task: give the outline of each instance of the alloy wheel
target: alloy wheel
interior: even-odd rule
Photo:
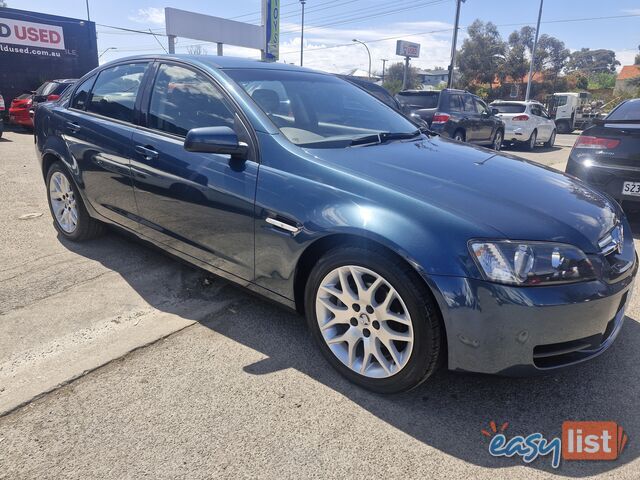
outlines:
[[[503,138],[502,136],[502,132],[498,131],[497,130],[494,140],[493,150],[499,151],[501,148]]]
[[[342,363],[355,372],[368,378],[386,378],[396,374],[405,367],[410,358],[414,343],[413,325],[409,312],[402,298],[387,280],[372,270],[360,266],[346,265],[334,269],[325,276],[317,290],[315,304],[317,321],[323,338],[330,350]]]
[[[537,140],[537,134],[535,130],[534,132],[532,132],[529,142],[529,149],[532,150],[535,148]]]
[[[73,189],[68,179],[63,173],[56,171],[51,176],[49,184],[49,192],[52,208],[56,221],[62,230],[67,233],[71,233],[75,231],[78,221],[78,210]]]

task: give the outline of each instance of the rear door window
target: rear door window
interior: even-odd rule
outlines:
[[[485,103],[479,99],[478,98],[474,98],[475,107],[477,111],[477,112],[482,113],[487,112],[485,113],[489,113],[489,111]]]
[[[137,95],[145,72],[147,68],[147,63],[135,63],[131,64],[120,65],[106,69],[100,72],[91,93],[87,107],[87,111],[118,120],[128,122],[133,122],[134,107]]]
[[[464,95],[463,99],[464,105],[464,111],[467,112],[474,113],[478,113],[472,96],[470,95]]]
[[[464,110],[463,109],[463,103],[462,96],[457,94],[453,94],[448,96],[449,99],[448,104],[448,111],[453,112],[451,111],[456,112]]]
[[[609,115],[606,119],[615,121],[626,120],[632,120],[636,121],[640,120],[640,99],[635,99],[624,102],[620,105],[612,112]]]

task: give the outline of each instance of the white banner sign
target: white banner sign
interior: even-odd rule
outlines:
[[[416,58],[419,57],[420,51],[420,44],[406,41],[402,40],[398,40],[396,47],[396,54],[402,56],[408,57],[412,57]]]
[[[61,50],[65,50],[63,27],[8,19],[0,17],[0,43],[20,45]]]

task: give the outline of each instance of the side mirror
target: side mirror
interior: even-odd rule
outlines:
[[[184,149],[191,152],[226,154],[230,155],[236,158],[245,159],[248,153],[248,146],[245,142],[240,142],[235,132],[230,127],[202,127],[189,130],[184,142]]]
[[[491,108],[491,113],[492,115],[496,115],[500,113],[498,109],[496,108]]]

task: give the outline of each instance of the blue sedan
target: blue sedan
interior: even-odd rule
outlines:
[[[350,380],[373,391],[388,393],[407,390],[427,379],[440,364],[454,370],[513,375],[541,372],[583,361],[606,351],[620,331],[637,266],[633,240],[627,219],[616,202],[573,178],[515,157],[445,139],[425,130],[358,87],[334,76],[293,66],[224,57],[143,56],[117,60],[87,74],[57,102],[39,105],[35,117],[36,144],[55,228],[68,241],[85,241],[102,233],[106,224],[126,230],[196,265],[305,314],[311,332],[329,363]]]

